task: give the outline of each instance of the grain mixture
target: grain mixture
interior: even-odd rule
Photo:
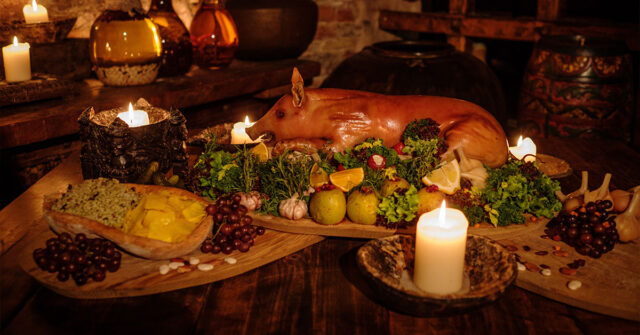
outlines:
[[[97,178],[99,179],[89,179],[77,185],[69,185],[68,191],[52,205],[52,210],[63,212],[80,216],[100,222],[108,226],[121,229],[128,210],[134,208],[138,203],[141,197],[131,188],[119,183],[117,180],[113,179]]]

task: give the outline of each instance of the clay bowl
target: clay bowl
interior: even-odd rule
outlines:
[[[58,233],[67,232],[73,234],[83,233],[91,238],[104,238],[113,242],[125,250],[137,256],[150,259],[167,259],[184,256],[200,246],[211,230],[213,222],[212,216],[208,215],[200,222],[189,236],[183,242],[172,243],[129,234],[96,221],[72,214],[55,211],[51,210],[53,203],[63,194],[58,193],[45,196],[43,204],[43,216],[54,232]],[[134,188],[137,193],[146,193],[166,191],[178,196],[184,197],[201,202],[207,206],[208,202],[194,194],[184,190],[162,186],[130,184],[124,184]]]
[[[465,264],[466,280],[467,287],[459,292],[446,295],[433,295],[420,290],[413,283],[414,236],[406,235],[396,235],[369,241],[357,251],[357,262],[359,269],[382,304],[393,310],[405,314],[417,316],[424,316],[445,315],[481,306],[496,301],[514,281],[517,275],[516,261],[513,255],[501,245],[490,239],[476,235],[468,235],[466,247]]]
[[[542,154],[536,154],[539,170],[551,178],[562,178],[571,175],[573,171],[570,165],[564,160],[550,155]]]
[[[50,17],[49,22],[45,22],[32,24],[26,24],[23,20],[13,21],[6,24],[0,25],[0,41],[9,43],[13,41],[13,36],[17,35],[21,42],[28,42],[34,44],[54,43],[65,39],[73,27],[77,19],[78,18],[72,18]]]

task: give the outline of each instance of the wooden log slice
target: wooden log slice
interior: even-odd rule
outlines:
[[[496,301],[514,281],[517,275],[515,257],[501,245],[490,239],[476,235],[468,235],[466,247],[465,264],[466,286],[460,291],[452,294],[442,295],[435,295],[424,292],[413,284],[414,236],[396,235],[371,241],[361,247],[357,254],[357,263],[360,270],[379,298],[381,304],[401,313],[418,316],[427,316],[448,314],[481,306]]]

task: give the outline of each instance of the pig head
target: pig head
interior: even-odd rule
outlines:
[[[279,141],[314,143],[317,148],[326,146],[335,151],[342,151],[358,144],[370,137],[381,138],[386,146],[392,146],[401,140],[401,136],[407,124],[416,119],[431,118],[440,124],[441,135],[449,145],[449,154],[460,148],[468,158],[479,160],[491,167],[501,166],[506,161],[508,153],[507,141],[503,129],[494,117],[484,109],[472,103],[458,99],[429,96],[391,96],[360,91],[336,89],[304,89],[304,82],[298,70],[294,69],[292,80],[292,93],[284,96],[260,119],[246,131],[254,139],[264,134],[269,134],[272,140]]]

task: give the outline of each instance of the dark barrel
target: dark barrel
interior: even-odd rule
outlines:
[[[631,57],[624,43],[613,40],[575,35],[545,37],[537,44],[527,66],[519,99],[518,108],[520,125],[524,133],[529,136],[592,137],[605,137],[625,140],[629,140],[633,113],[632,62]]]

